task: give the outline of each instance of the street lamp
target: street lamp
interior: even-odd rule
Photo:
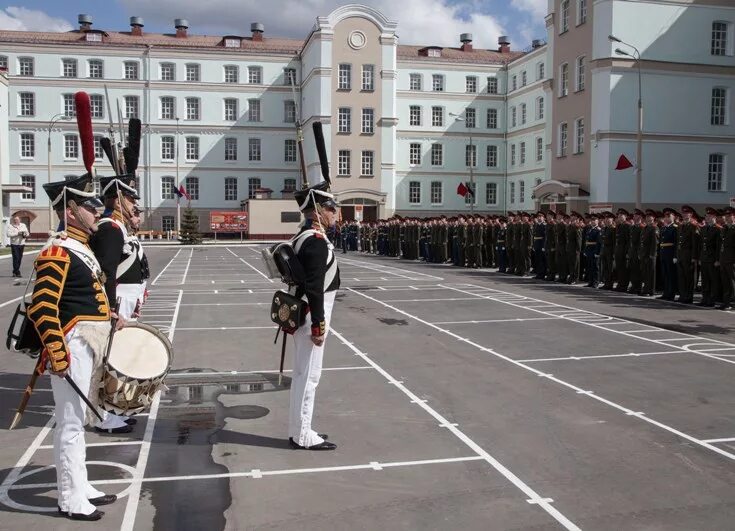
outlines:
[[[642,201],[642,164],[643,126],[642,84],[641,61],[641,55],[638,49],[634,46],[612,35],[608,35],[608,40],[612,42],[619,43],[629,47],[633,50],[633,54],[618,48],[614,50],[617,55],[626,56],[634,59],[638,72],[638,114],[637,137],[637,154],[636,177],[636,208],[640,209]]]
[[[470,150],[468,163],[469,169],[471,196],[470,209],[472,214],[474,211],[474,207],[476,199],[476,193],[474,184],[473,165],[476,159],[473,150],[473,137],[471,132],[468,132]],[[456,121],[462,122],[466,122],[466,116],[464,117],[458,114],[449,112],[449,116],[454,117]]]
[[[58,113],[51,118],[48,125],[47,152],[47,175],[48,183],[52,182],[51,181],[52,164],[51,161],[51,132],[54,125],[59,121],[64,120],[66,121],[71,120],[71,117],[62,113]],[[54,230],[53,221],[53,214],[51,202],[49,200],[48,215],[49,231]]]

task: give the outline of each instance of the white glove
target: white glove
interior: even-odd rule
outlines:
[[[678,260],[677,258],[673,258],[673,263],[676,264],[677,264]]]

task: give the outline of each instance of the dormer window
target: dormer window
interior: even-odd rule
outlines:
[[[240,48],[241,46],[241,39],[238,37],[226,37],[224,40],[224,46],[227,48]]]
[[[88,42],[102,42],[102,33],[94,32],[86,32],[85,35],[85,40]]]
[[[435,48],[431,48],[427,50],[427,53],[428,57],[441,57],[441,49]]]

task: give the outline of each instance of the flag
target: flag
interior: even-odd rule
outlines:
[[[178,189],[174,189],[174,192],[178,198],[184,197],[188,200],[190,200],[190,197],[186,190],[183,186],[183,185],[184,184],[180,185]]]
[[[463,197],[465,197],[469,191],[467,187],[464,182],[463,182],[458,185],[457,192],[457,194]]]
[[[472,183],[465,183],[467,191],[467,192],[470,196],[474,198],[475,195],[474,190],[474,184]]]
[[[621,155],[618,160],[615,170],[623,170],[634,167],[633,166],[633,165],[629,160],[624,154],[621,154]]]

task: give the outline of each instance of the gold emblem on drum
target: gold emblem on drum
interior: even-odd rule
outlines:
[[[285,303],[281,305],[280,305],[278,309],[278,317],[280,321],[285,322],[287,321],[290,316],[291,312],[291,310],[287,303],[286,305]]]

